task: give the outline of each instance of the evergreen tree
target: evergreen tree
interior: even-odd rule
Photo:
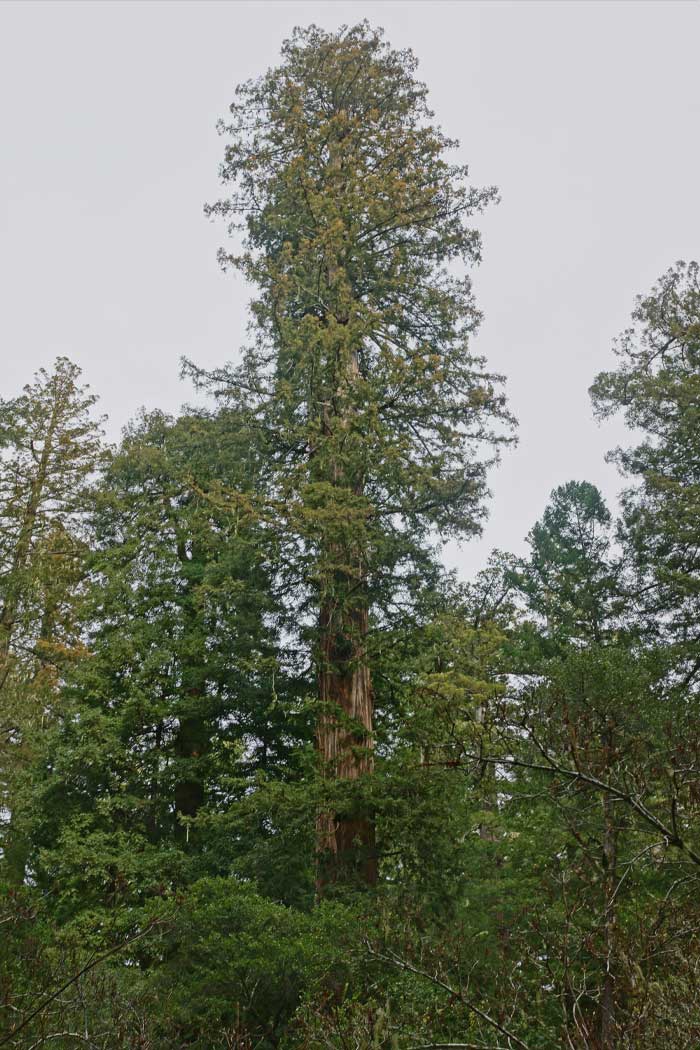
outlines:
[[[495,190],[469,188],[466,169],[445,159],[454,146],[431,121],[424,86],[416,80],[413,54],[394,51],[364,22],[331,34],[316,27],[298,31],[283,45],[281,65],[242,87],[221,130],[228,138],[221,175],[231,194],[208,210],[246,228],[242,254],[221,254],[223,265],[236,267],[259,291],[253,306],[254,342],[241,367],[208,376],[209,385],[239,401],[266,453],[269,495],[278,520],[283,570],[300,611],[304,610],[318,682],[317,748],[325,771],[335,781],[361,781],[373,768],[374,706],[369,647],[370,626],[419,585],[420,570],[435,536],[468,536],[477,532],[484,515],[485,473],[509,422],[498,380],[468,346],[479,319],[468,280],[455,267],[479,261],[480,239],[467,220],[495,198]],[[374,883],[377,869],[372,815],[346,792],[344,807],[321,813],[318,821],[319,889],[338,879]]]
[[[14,882],[24,879],[26,845],[21,828],[21,801],[17,794],[23,768],[36,747],[38,737],[51,718],[64,667],[82,649],[76,606],[85,553],[85,489],[101,458],[101,430],[92,412],[97,399],[79,384],[80,369],[65,358],[58,358],[51,373],[41,369],[19,397],[0,403],[0,591],[0,701],[3,710],[0,731],[0,809],[11,818],[3,830],[4,867]]]
[[[616,342],[619,369],[599,375],[591,389],[595,407],[602,418],[620,410],[642,440],[628,449],[617,449],[613,455],[623,473],[639,483],[623,494],[625,541],[634,555],[638,574],[636,603],[645,623],[677,646],[678,667],[687,683],[695,682],[700,671],[699,597],[700,589],[699,533],[700,473],[700,267],[694,262],[676,264],[661,278],[649,295],[639,298],[632,316],[634,324]]]
[[[526,601],[523,624],[513,637],[516,678],[502,726],[502,759],[512,772],[502,787],[511,796],[509,828],[526,837],[526,854],[542,873],[537,907],[523,929],[531,928],[519,949],[545,972],[560,1005],[559,1032],[571,1045],[609,1050],[642,1039],[639,1002],[654,995],[664,977],[670,941],[677,939],[689,950],[692,942],[686,922],[670,915],[668,904],[694,864],[683,852],[680,812],[689,802],[676,775],[666,766],[679,745],[671,714],[680,708],[663,697],[667,654],[640,635],[627,568],[628,559],[614,552],[612,521],[598,490],[590,484],[572,482],[555,490],[543,517],[530,533],[531,557],[513,576]]]
[[[620,607],[622,566],[612,557],[611,546],[612,517],[598,489],[588,482],[570,482],[554,490],[541,520],[533,528],[528,537],[531,555],[519,582],[531,611],[543,620],[549,641],[565,646],[574,641],[600,643],[615,628],[614,613]]]
[[[155,412],[130,428],[94,496],[93,525],[95,541],[85,605],[89,655],[66,684],[66,710],[52,741],[37,810],[37,869],[42,885],[60,883],[70,909],[77,895],[82,907],[142,901],[203,874],[228,873],[237,854],[251,847],[224,841],[212,827],[204,838],[198,819],[225,809],[251,789],[256,771],[273,778],[287,776],[289,748],[306,730],[301,706],[295,718],[288,682],[295,666],[283,654],[277,636],[279,622],[266,571],[267,544],[245,509],[245,493],[255,488],[256,466],[232,419],[198,412],[174,420]],[[241,496],[236,513],[216,496],[220,486],[235,487]]]

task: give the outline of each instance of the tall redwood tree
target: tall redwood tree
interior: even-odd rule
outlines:
[[[246,408],[252,439],[264,441],[268,455],[271,522],[281,541],[280,570],[306,599],[318,685],[317,745],[326,775],[338,798],[318,821],[319,887],[338,880],[375,881],[376,861],[371,807],[362,800],[362,784],[372,769],[373,703],[369,624],[419,582],[421,564],[437,538],[478,533],[484,511],[485,473],[511,423],[499,382],[468,349],[479,320],[464,266],[479,261],[480,239],[468,219],[495,198],[495,190],[469,187],[466,167],[449,163],[446,155],[457,146],[433,124],[412,52],[391,50],[378,32],[363,23],[330,34],[314,26],[298,31],[283,45],[281,65],[240,88],[221,131],[228,139],[220,175],[230,195],[207,210],[229,220],[231,233],[243,230],[241,254],[220,253],[223,265],[236,267],[258,291],[252,306],[254,340],[240,367],[211,374],[208,381]]]

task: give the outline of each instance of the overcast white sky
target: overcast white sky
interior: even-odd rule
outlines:
[[[621,426],[594,424],[586,391],[596,372],[611,365],[611,338],[626,325],[634,301],[674,260],[700,256],[700,5],[693,2],[392,2],[127,2],[8,2],[0,3],[0,282],[0,396],[12,396],[36,369],[64,353],[79,363],[110,417],[112,437],[141,405],[175,411],[192,393],[177,377],[182,354],[211,367],[234,358],[244,338],[246,291],[237,277],[220,275],[214,256],[225,232],[202,217],[202,203],[218,196],[217,168],[223,146],[213,127],[230,102],[235,84],[275,64],[281,42],[294,25],[315,22],[329,29],[364,18],[384,27],[393,46],[414,48],[438,118],[447,133],[459,139],[476,184],[499,184],[503,202],[483,218],[484,260],[474,279],[486,320],[474,347],[507,376],[511,405],[520,421],[520,442],[492,477],[491,518],[482,539],[449,556],[468,575],[483,564],[492,547],[521,551],[523,537],[541,512],[553,485],[587,477],[613,498],[620,482],[603,453],[624,436]]]

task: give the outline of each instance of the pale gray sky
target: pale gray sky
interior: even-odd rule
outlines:
[[[13,3],[0,3],[1,202],[0,225],[0,396],[12,396],[37,368],[63,353],[79,363],[110,417],[113,436],[141,404],[173,411],[192,394],[177,378],[181,354],[212,367],[234,357],[244,337],[246,292],[238,278],[220,275],[214,256],[224,231],[202,218],[202,203],[217,197],[217,168],[223,146],[213,129],[239,81],[262,72],[277,60],[280,43],[295,24],[317,23],[328,28],[365,18],[384,27],[393,46],[414,48],[439,121],[449,135],[459,138],[476,184],[498,183],[504,200],[483,219],[484,261],[474,279],[485,322],[475,346],[507,379],[512,408],[520,420],[520,443],[492,477],[491,518],[482,539],[449,556],[467,574],[482,565],[493,545],[521,552],[523,536],[541,513],[551,488],[571,478],[588,478],[613,498],[620,481],[602,455],[624,435],[620,426],[594,424],[586,391],[597,370],[611,365],[610,340],[627,322],[636,292],[645,291],[673,261],[700,256],[700,6],[693,2],[384,2],[141,2]]]

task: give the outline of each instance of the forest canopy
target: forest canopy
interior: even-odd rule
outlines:
[[[575,478],[557,486],[528,535],[526,557],[495,550],[484,570],[466,582],[443,566],[444,543],[478,536],[488,513],[488,474],[516,437],[504,383],[477,351],[480,316],[469,275],[482,256],[477,216],[499,199],[495,187],[474,187],[432,112],[411,51],[394,51],[379,31],[364,23],[338,30],[298,29],[282,46],[280,64],[240,87],[223,122],[222,198],[206,208],[229,235],[219,260],[252,287],[250,338],[236,361],[208,372],[189,360],[182,367],[207,399],[175,416],[144,410],[110,446],[94,395],[66,356],[0,401],[0,1047],[114,1050],[433,1050],[695,1050],[700,1036],[700,266],[679,261],[638,299],[608,371],[590,379],[593,410],[602,418],[619,412],[629,428],[629,444],[610,452],[625,479],[616,518],[595,484]]]

